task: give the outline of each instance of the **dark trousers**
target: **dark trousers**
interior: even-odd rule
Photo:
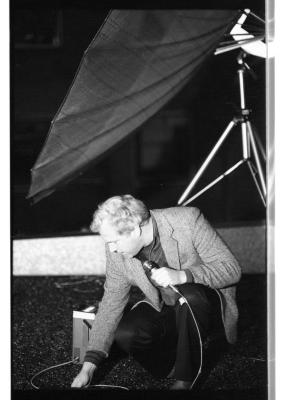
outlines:
[[[203,357],[204,345],[207,338],[212,337],[225,336],[221,312],[221,305],[219,294],[214,290],[201,284],[187,283],[177,287],[187,300],[190,310],[186,303],[182,304],[178,301],[172,306],[164,305],[161,312],[156,311],[150,304],[143,302],[124,314],[116,331],[115,340],[116,344],[123,350],[134,357],[140,364],[155,376],[160,377],[166,377],[174,367],[172,377],[179,380],[190,381],[193,385],[203,366]]]

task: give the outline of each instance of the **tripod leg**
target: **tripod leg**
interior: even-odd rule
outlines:
[[[254,126],[251,124],[252,131],[258,148],[261,155],[265,163],[266,159],[266,153],[264,147],[262,143]]]
[[[261,198],[264,205],[265,207],[266,205],[266,204],[262,191],[258,182],[256,178],[255,173],[253,170],[253,168],[251,162],[248,160],[247,162],[251,173],[257,188]]]
[[[230,132],[237,122],[234,118],[228,125],[224,132],[222,134],[213,148],[192,180],[178,201],[178,206],[182,203],[198,181],[209,164],[219,149]]]
[[[213,181],[185,202],[181,205],[185,206],[198,197],[203,193],[209,189],[223,179],[229,174],[232,172],[245,162],[248,159],[242,159],[233,166],[227,170]]]
[[[251,144],[252,145],[253,153],[257,168],[260,181],[262,189],[263,195],[265,198],[266,196],[266,187],[265,180],[263,174],[259,157],[255,141],[251,126],[250,122],[248,120],[246,123],[248,130],[249,135]]]

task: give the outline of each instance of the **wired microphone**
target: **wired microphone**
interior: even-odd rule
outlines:
[[[158,264],[153,261],[147,260],[145,261],[144,261],[142,265],[145,272],[150,272],[154,269],[158,269],[161,267]],[[173,291],[181,296],[181,294],[176,288],[176,287],[170,284],[170,285],[167,286],[170,287]]]

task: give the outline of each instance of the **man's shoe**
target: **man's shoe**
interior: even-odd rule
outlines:
[[[172,386],[171,385],[170,390],[190,390],[191,386],[191,382],[188,381],[176,380]]]

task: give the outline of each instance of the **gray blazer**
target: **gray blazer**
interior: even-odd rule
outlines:
[[[238,312],[235,296],[236,292],[236,285],[240,278],[241,272],[239,264],[229,249],[197,208],[185,207],[174,207],[172,208],[150,211],[157,223],[161,244],[168,262],[169,266],[178,270],[187,268],[191,271],[195,283],[200,283],[220,291],[223,305],[223,319],[227,338],[230,343],[234,343],[236,339]],[[107,355],[114,338],[115,332],[129,298],[130,289],[132,285],[138,286],[145,295],[147,300],[156,310],[160,311],[163,305],[159,300],[159,293],[157,288],[153,286],[145,274],[140,261],[136,259],[125,259],[121,254],[111,253],[106,245],[106,279],[104,287],[104,294],[91,330],[90,338],[87,350],[98,350],[103,352]]]

